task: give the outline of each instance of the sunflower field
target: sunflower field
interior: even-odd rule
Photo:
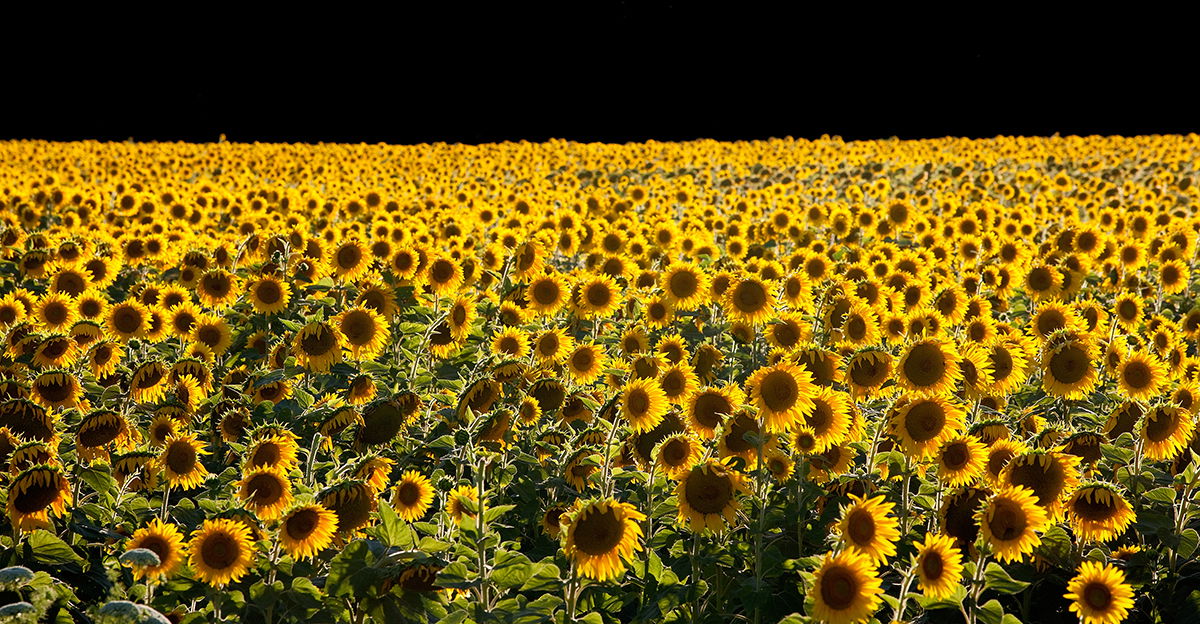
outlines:
[[[0,142],[0,592],[0,622],[485,623],[964,622],[1200,622],[1200,437],[1200,302],[1197,298],[1200,136],[841,141],[837,139],[624,144],[346,145]]]

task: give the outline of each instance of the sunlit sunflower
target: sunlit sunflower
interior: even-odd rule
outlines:
[[[130,378],[130,393],[134,400],[143,403],[152,403],[160,401],[166,394],[170,383],[169,369],[159,361],[153,360],[136,367]]]
[[[747,380],[748,394],[756,406],[768,432],[776,432],[790,430],[797,422],[801,422],[814,408],[813,398],[818,388],[812,383],[813,377],[807,370],[789,363],[782,362],[771,366],[763,367],[754,372]]]
[[[434,496],[434,490],[428,478],[413,469],[404,472],[396,484],[392,498],[392,504],[400,518],[409,522],[416,522],[424,517],[432,503]]]
[[[1107,542],[1117,538],[1135,521],[1136,515],[1130,505],[1114,485],[1098,482],[1088,482],[1077,488],[1066,503],[1066,514],[1075,533],[1084,540]]]
[[[12,479],[7,495],[7,512],[13,527],[22,531],[29,531],[49,527],[49,516],[63,516],[73,499],[71,486],[61,466],[43,465],[30,466]]]
[[[1120,389],[1125,396],[1135,401],[1148,401],[1156,396],[1165,382],[1167,377],[1166,368],[1158,358],[1150,354],[1135,352],[1127,355],[1120,363],[1117,369],[1117,378]]]
[[[607,317],[621,305],[619,290],[613,278],[605,274],[597,274],[579,278],[576,288],[575,304],[586,318],[600,318]]]
[[[565,361],[567,374],[577,383],[587,385],[598,379],[607,365],[607,357],[602,348],[593,343],[584,343],[576,345],[567,355]]]
[[[525,291],[526,298],[529,303],[529,308],[538,314],[545,316],[552,316],[565,305],[571,293],[570,288],[564,276],[558,273],[546,273],[531,280]]]
[[[458,339],[466,338],[477,315],[476,302],[472,297],[460,295],[452,301],[445,320],[449,325],[452,334]]]
[[[562,363],[574,349],[574,339],[561,328],[552,328],[543,332],[534,339],[532,346],[533,353],[537,360],[543,364],[550,365]]]
[[[955,546],[955,541],[951,536],[927,533],[923,542],[916,543],[917,553],[916,567],[919,587],[926,597],[934,599],[949,598],[961,584],[963,568],[961,551]]]
[[[261,467],[248,470],[238,484],[239,490],[238,496],[248,508],[264,521],[274,520],[280,516],[284,509],[291,505],[293,499],[291,483],[286,474],[276,468]]]
[[[932,457],[946,440],[952,438],[960,432],[963,426],[964,412],[955,401],[939,396],[932,396],[925,398],[913,398],[906,396],[900,399],[892,410],[893,414],[889,422],[890,430],[900,441],[908,454],[921,459]]]
[[[331,268],[334,277],[343,282],[353,282],[359,279],[369,269],[372,258],[361,241],[355,239],[348,239],[329,247],[329,254],[326,260],[326,265]]]
[[[1078,614],[1083,624],[1118,624],[1126,619],[1130,611],[1134,606],[1134,590],[1126,581],[1124,572],[1114,566],[1093,561],[1086,561],[1081,564],[1077,575],[1069,581],[1067,587],[1068,593],[1063,596],[1072,602],[1069,607],[1070,611]]]
[[[291,293],[291,287],[288,283],[270,275],[265,275],[248,285],[249,299],[254,309],[261,314],[274,315],[287,309],[290,301]]]
[[[337,515],[320,504],[311,503],[301,505],[290,510],[281,519],[279,529],[279,542],[283,550],[296,559],[305,559],[312,558],[331,544],[337,529],[338,520]]]
[[[63,407],[72,407],[78,404],[83,395],[83,388],[78,379],[70,372],[59,370],[49,370],[39,374],[30,385],[30,399],[36,403],[48,409]]]
[[[504,358],[517,359],[525,358],[529,354],[530,348],[528,335],[523,331],[515,327],[506,327],[500,331],[496,332],[491,341],[492,352]]]
[[[640,540],[642,533],[641,523],[646,517],[633,506],[610,499],[591,499],[580,503],[561,519],[563,548],[565,554],[571,561],[576,574],[603,582],[618,577],[633,558],[635,552],[643,549]]]
[[[688,263],[677,262],[666,266],[662,276],[662,287],[666,299],[675,309],[685,311],[694,309],[706,301],[708,295],[710,278],[707,273],[696,266]]]
[[[657,382],[647,379],[633,379],[623,388],[620,400],[620,412],[635,432],[644,432],[652,430],[663,418],[669,407],[665,394]]]
[[[478,509],[478,491],[474,486],[466,485],[460,485],[451,490],[446,497],[446,510],[456,523],[461,523],[464,517],[473,518],[478,514],[467,507],[469,502],[474,508]]]
[[[155,517],[144,527],[135,531],[125,547],[126,552],[138,548],[150,550],[159,557],[159,564],[150,566],[135,566],[132,571],[135,579],[169,579],[182,564],[187,555],[184,535],[175,525],[163,522]]]
[[[65,332],[78,318],[76,299],[68,294],[51,292],[40,298],[31,315],[37,320],[43,330],[51,332]]]
[[[845,550],[837,553],[829,552],[822,558],[820,567],[815,571],[812,593],[814,601],[812,616],[819,620],[833,624],[850,624],[867,620],[878,610],[883,592],[880,580],[869,557],[851,550]]]
[[[988,454],[987,448],[975,436],[967,435],[960,435],[945,440],[937,452],[938,468],[938,476],[949,485],[955,487],[969,485],[981,478],[987,466]]]
[[[275,468],[285,473],[289,472],[298,465],[297,453],[298,447],[293,434],[263,430],[253,433],[253,440],[249,445],[244,453],[246,470],[260,467]]]
[[[210,474],[200,460],[200,456],[207,454],[205,443],[199,440],[195,434],[178,434],[167,438],[163,449],[158,457],[158,462],[163,470],[169,485],[174,488],[189,490],[200,486]]]
[[[883,565],[888,558],[896,554],[896,543],[900,538],[898,519],[889,515],[894,507],[894,503],[886,502],[883,495],[868,499],[851,494],[852,504],[842,510],[842,517],[838,524],[838,529],[842,540],[850,550],[865,555],[876,565]]]
[[[241,294],[240,281],[238,277],[224,269],[216,268],[204,273],[200,278],[196,286],[195,292],[201,303],[211,309],[218,309],[226,307],[236,301]]]
[[[1150,408],[1141,422],[1140,434],[1144,442],[1143,451],[1147,458],[1153,460],[1163,460],[1173,458],[1183,450],[1192,438],[1195,427],[1195,422],[1190,413],[1173,405],[1161,404]]]
[[[734,526],[740,506],[738,495],[747,491],[740,474],[714,459],[710,459],[693,467],[683,475],[676,488],[678,503],[678,522],[696,533],[707,529],[713,532],[721,532],[727,526]]]
[[[345,310],[332,319],[333,326],[341,333],[341,344],[350,351],[352,357],[357,360],[373,360],[390,341],[390,328],[382,316],[370,308],[364,307],[353,307]]]
[[[1001,484],[1024,487],[1033,492],[1037,505],[1045,510],[1047,518],[1054,522],[1062,512],[1064,500],[1075,489],[1079,482],[1079,458],[1065,453],[1036,449],[1014,457],[1006,465],[1000,476]]]
[[[667,401],[675,405],[686,405],[691,397],[698,389],[699,385],[697,377],[691,367],[685,363],[676,363],[660,371],[657,382],[662,389]]]
[[[752,325],[764,323],[771,315],[775,307],[775,297],[772,287],[767,283],[753,275],[747,275],[729,285],[723,296],[722,301],[726,313],[732,320],[739,321]]]
[[[110,336],[122,342],[127,342],[131,339],[144,336],[149,326],[150,311],[142,304],[134,300],[127,300],[109,307],[106,316],[106,327]]]
[[[885,351],[869,349],[858,352],[852,356],[846,364],[844,382],[854,397],[873,398],[885,392],[885,386],[892,378],[893,355]]]
[[[1049,520],[1043,508],[1039,506],[1033,491],[1021,486],[1004,486],[991,495],[975,517],[984,537],[991,546],[996,557],[1003,562],[1018,561],[1042,542],[1038,534],[1049,527]]]
[[[1094,389],[1098,381],[1098,371],[1099,353],[1089,340],[1070,338],[1058,340],[1053,336],[1047,341],[1046,350],[1042,357],[1043,376],[1043,387],[1049,394],[1069,400],[1077,400],[1083,398]]]
[[[653,452],[654,462],[658,469],[670,478],[681,479],[695,464],[700,458],[704,448],[692,437],[684,432],[666,436],[655,448]]]
[[[691,429],[704,439],[711,439],[715,437],[717,428],[744,402],[743,394],[738,386],[730,385],[721,387],[707,387],[701,389],[690,397],[687,407],[688,424]]]
[[[960,357],[953,344],[939,339],[932,338],[914,342],[906,348],[897,365],[896,376],[897,382],[910,392],[925,395],[949,394],[961,378],[959,363]]]
[[[219,588],[238,580],[249,571],[254,557],[254,545],[250,531],[245,524],[233,519],[222,518],[205,520],[200,528],[194,532],[188,546],[188,559],[190,566],[200,581]]]
[[[341,333],[327,323],[319,321],[313,321],[297,332],[293,344],[292,352],[296,355],[297,364],[315,372],[328,372],[331,366],[341,360],[342,356],[341,343]]]

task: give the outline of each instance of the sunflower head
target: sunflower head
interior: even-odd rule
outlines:
[[[219,519],[205,520],[201,527],[195,531],[188,545],[188,560],[198,579],[219,588],[238,580],[249,571],[254,555],[254,543],[249,529],[242,523],[233,519]]]
[[[640,540],[642,534],[641,523],[646,517],[630,504],[608,499],[592,499],[576,503],[573,510],[563,517],[561,523],[565,530],[562,534],[564,552],[571,561],[577,575],[601,581],[616,578],[624,571],[626,564],[632,560],[635,552],[643,549]]]

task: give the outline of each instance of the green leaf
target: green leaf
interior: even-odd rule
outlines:
[[[100,469],[96,467],[88,467],[80,472],[80,478],[91,487],[95,491],[106,498],[116,489],[116,484],[115,480],[109,472]]]
[[[493,568],[490,579],[499,586],[508,588],[519,587],[525,584],[533,574],[534,568],[532,563],[525,555],[505,550],[497,550]]]
[[[484,519],[485,523],[490,523],[498,519],[508,512],[517,507],[516,505],[497,505],[499,506],[489,507],[485,510]]]
[[[967,594],[966,588],[960,584],[955,589],[954,593],[947,597],[939,599],[934,599],[928,598],[922,595],[914,595],[917,603],[926,611],[940,609],[959,609]]]
[[[330,563],[329,573],[325,585],[325,589],[329,596],[355,596],[362,597],[374,578],[370,566],[374,561],[374,557],[370,552],[367,543],[361,540],[350,542]]]
[[[414,545],[416,541],[415,536],[408,524],[399,518],[390,504],[385,503],[378,506],[381,522],[376,532],[381,541],[390,546],[410,547]]]
[[[513,624],[539,624],[543,622],[551,621],[556,610],[562,607],[564,603],[562,598],[553,594],[545,594],[527,604],[524,608],[515,613],[512,620]]]
[[[1185,559],[1190,559],[1200,544],[1200,532],[1193,528],[1187,528],[1180,534],[1179,539],[1178,554]]]
[[[978,608],[978,612],[979,620],[987,624],[1003,624],[1005,614],[999,600],[993,599]]]
[[[60,565],[73,564],[82,565],[84,561],[67,543],[50,532],[39,529],[30,534],[24,545],[27,555],[37,562],[49,565]]]
[[[523,592],[530,591],[558,592],[561,587],[561,571],[555,563],[553,557],[548,557],[540,562],[533,564],[532,573],[519,590]]]
[[[995,562],[990,562],[984,571],[985,587],[994,590],[1003,594],[1014,594],[1022,591],[1031,584],[1030,583],[1019,581],[1012,578],[1004,567]]]
[[[1149,491],[1142,495],[1142,498],[1150,501],[1169,504],[1173,504],[1176,494],[1174,488],[1170,487],[1160,487]]]
[[[473,572],[469,571],[465,564],[461,562],[454,562],[444,568],[438,573],[436,583],[438,586],[456,589],[468,589],[477,586],[480,582]]]
[[[438,621],[438,624],[461,624],[467,620],[468,614],[466,610],[460,610],[456,611],[453,611]]]

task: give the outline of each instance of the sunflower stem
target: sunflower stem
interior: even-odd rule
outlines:
[[[916,565],[914,564],[905,574],[899,588],[899,593],[897,597],[897,606],[895,607],[894,616],[892,620],[893,624],[899,624],[903,622],[903,617],[910,587],[915,575]]]
[[[311,486],[313,482],[315,463],[315,458],[323,436],[318,432],[313,438],[306,461],[305,474],[305,482]]]
[[[169,481],[164,489],[162,506],[160,510],[159,519],[164,522],[167,522],[167,517],[169,502],[169,496],[171,489]]]

